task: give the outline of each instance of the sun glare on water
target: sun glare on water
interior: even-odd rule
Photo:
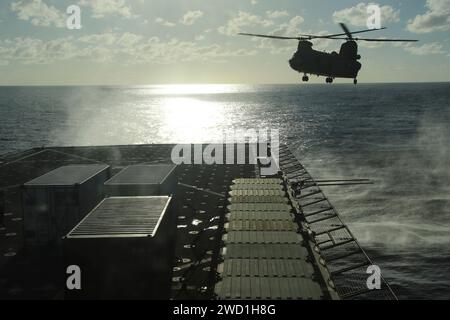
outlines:
[[[171,85],[154,85],[147,87],[148,93],[152,94],[163,95],[193,95],[210,94],[231,93],[236,92],[240,89],[238,85],[223,84],[173,84]]]
[[[172,97],[166,99],[161,106],[161,114],[163,114],[163,125],[161,129],[164,136],[170,136],[172,140],[182,143],[217,142],[221,142],[222,138],[222,127],[226,120],[226,112],[223,105],[209,101],[186,97]]]
[[[213,98],[207,97],[209,95],[233,93],[242,90],[242,86],[236,85],[208,84],[189,84],[187,85],[156,85],[143,88],[143,94],[151,96],[157,96],[160,102],[159,107],[159,113],[161,116],[161,126],[159,130],[159,135],[166,137],[170,137],[170,141],[174,141],[178,143],[223,142],[223,129],[226,127],[231,115],[226,111],[230,109],[228,105],[220,102]]]

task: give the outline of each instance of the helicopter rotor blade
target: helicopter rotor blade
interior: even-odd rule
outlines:
[[[332,38],[347,35],[346,33],[339,33],[341,34],[323,35],[311,35],[301,34],[301,36],[305,36],[317,38]],[[383,28],[366,29],[364,30],[354,31],[350,32],[352,35],[355,34],[369,32],[377,31],[387,29],[386,27],[381,27]]]
[[[240,35],[258,37],[274,39],[287,40],[303,40],[324,39],[332,39],[341,36],[346,35],[346,33],[333,34],[329,35],[319,35],[301,34],[300,36],[296,37],[279,36],[271,35],[256,34],[248,33],[238,33],[238,35]],[[377,29],[369,29],[352,32],[350,33],[353,34],[375,31],[386,29],[384,26],[383,28]],[[345,38],[341,38],[339,39],[343,39]]]
[[[340,26],[343,30],[347,36],[350,40],[353,39],[352,33],[350,31],[344,23],[339,23]]]
[[[303,37],[307,37],[311,39],[322,39],[333,38],[346,35],[346,33],[341,33],[337,34],[323,35],[318,35],[302,34],[299,36]],[[355,34],[359,33],[375,31],[386,29],[386,27],[382,27],[384,28],[376,29],[370,29],[352,32],[351,33],[351,34]]]
[[[266,35],[260,34],[242,33],[237,33],[240,35],[258,37],[275,39],[288,40],[301,40],[304,38],[300,37],[286,37],[282,36]]]
[[[357,38],[353,40],[360,41],[377,42],[417,42],[420,40],[410,39],[379,39],[361,38]]]
[[[355,41],[359,41],[378,42],[417,42],[420,40],[412,39],[382,39],[364,38],[352,38],[351,40]],[[340,38],[334,37],[329,39],[336,40],[348,40],[348,38]]]
[[[259,34],[247,33],[239,33],[239,35],[258,37],[274,39],[287,40],[308,40],[319,39],[342,40],[367,41],[374,42],[416,42],[419,40],[405,39],[383,39],[361,38],[353,38],[353,34],[363,33],[368,32],[376,31],[386,29],[386,27],[362,30],[351,32],[348,28],[344,23],[340,23],[341,28],[343,29],[345,33],[334,34],[328,35],[316,35],[302,34],[297,37],[293,37],[270,35]],[[341,37],[346,36],[348,37]]]

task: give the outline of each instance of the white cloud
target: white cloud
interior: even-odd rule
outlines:
[[[195,11],[189,11],[181,18],[180,23],[184,24],[185,25],[191,25],[193,24],[205,14],[201,11],[197,10]]]
[[[115,34],[111,33],[106,33],[102,34],[93,34],[85,36],[78,38],[78,41],[89,44],[100,44],[105,45],[107,46],[112,45],[116,42],[117,38]]]
[[[338,11],[333,12],[333,18],[334,22],[339,23],[341,22],[350,24],[354,26],[363,27],[367,27],[367,20],[370,16],[367,12],[367,6],[373,3],[366,4],[364,3],[360,3],[355,6]],[[388,5],[383,5],[385,6],[380,6],[381,12],[381,23],[385,24],[389,22],[396,22],[400,21],[399,11]]]
[[[159,17],[155,19],[155,23],[159,24],[166,27],[172,27],[176,26],[176,24],[172,22],[165,20],[162,18]]]
[[[36,26],[41,26],[50,27],[48,26],[64,27],[66,19],[65,14],[53,6],[46,5],[42,0],[32,0],[30,1],[20,1],[11,3],[11,10],[16,13],[20,20],[29,21]]]
[[[67,60],[73,58],[76,53],[76,48],[72,43],[70,37],[46,41],[26,37],[28,38],[16,38],[12,40],[7,39],[0,41],[0,60],[9,62],[12,61],[17,61],[26,64],[44,64],[50,61]]]
[[[261,39],[256,39],[255,37],[255,41],[259,41],[259,47],[263,49],[269,49],[271,54],[276,54],[283,53],[291,51],[296,48],[297,44],[294,40],[283,40]],[[288,21],[279,25],[277,28],[268,33],[269,35],[284,36],[297,36],[301,33],[300,30],[300,25],[304,23],[304,18],[300,16],[294,16]]]
[[[242,28],[245,27],[249,28],[258,26],[259,27],[268,27],[274,24],[272,20],[264,19],[263,17],[242,11],[239,11],[237,15],[229,20],[226,26],[222,26],[218,28],[218,32],[222,34],[230,36],[234,36],[239,33],[243,31]]]
[[[446,31],[450,29],[450,0],[427,0],[426,5],[427,10],[424,14],[415,16],[417,17],[408,21],[407,30],[414,33],[427,33],[435,31]]]
[[[253,5],[259,4],[258,3],[258,1],[256,0],[252,0],[249,2]]]
[[[281,24],[275,29],[270,32],[269,31],[269,35],[285,36],[297,36],[300,32],[300,25],[304,22],[304,18],[300,16],[295,16],[286,22]]]
[[[124,47],[129,47],[134,46],[138,44],[142,41],[143,41],[144,37],[140,35],[138,35],[131,33],[125,33],[118,37],[117,42],[118,45]]]
[[[281,26],[282,30],[284,27],[285,31],[285,34],[288,35],[297,35],[299,32],[300,25],[304,22],[304,18],[300,16],[295,16],[286,24]]]
[[[285,11],[278,11],[274,10],[276,11],[266,11],[266,13],[267,17],[273,19],[289,16],[289,14],[288,12],[284,10]]]
[[[214,44],[202,45],[193,41],[181,41],[177,39],[162,40],[157,37],[146,37],[130,33],[106,33],[104,34],[93,34],[76,38],[68,37],[47,41],[31,38],[20,38],[0,40],[0,61],[3,66],[12,62],[24,64],[52,64],[56,62],[84,60],[90,62],[96,62],[107,63],[117,61],[130,64],[170,64],[174,62],[201,61],[224,62],[226,58],[255,55],[257,50],[235,49],[222,44]]]
[[[256,50],[234,49],[230,49],[218,44],[204,45],[199,45],[198,43],[189,41],[181,41],[177,39],[171,39],[167,41],[163,41],[157,37],[151,37],[140,42],[131,48],[125,48],[119,49],[119,53],[126,53],[128,57],[127,61],[131,61],[135,63],[164,64],[170,64],[174,62],[209,61],[216,61],[217,58],[227,58],[231,57],[255,55]]]
[[[79,3],[82,6],[87,7],[91,9],[93,18],[102,18],[108,15],[115,15],[120,16],[126,18],[132,18],[137,16],[132,14],[131,6],[127,5],[125,0],[80,0]]]
[[[405,49],[404,50],[414,55],[418,55],[422,56],[427,55],[432,55],[443,54],[447,53],[443,50],[443,45],[440,45],[442,44],[435,42],[431,42],[433,43],[429,43],[419,46],[415,46],[410,43],[404,44],[401,46]]]

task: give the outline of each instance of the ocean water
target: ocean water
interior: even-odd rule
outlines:
[[[402,299],[450,299],[450,84],[437,84],[285,85],[213,85],[118,87],[0,87],[0,154],[40,146],[100,145],[119,144],[220,142],[226,129],[278,129],[301,161],[316,178],[370,178],[375,184],[349,187],[328,187],[324,189],[362,245],[377,264]]]

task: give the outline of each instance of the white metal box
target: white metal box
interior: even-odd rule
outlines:
[[[63,166],[41,176],[24,184],[22,190],[22,197],[24,221],[24,228],[25,244],[30,245],[37,245],[56,244],[60,243],[62,237],[84,218],[86,214],[104,198],[104,182],[110,178],[110,166],[102,164],[97,165],[75,165]]]
[[[66,289],[65,298],[70,299],[170,299],[171,279],[174,251],[176,225],[170,207],[172,198],[165,196],[154,197],[116,197],[106,198],[79,223],[64,239],[64,269],[74,265],[79,267],[81,272],[81,290],[72,290]]]
[[[174,193],[177,186],[176,165],[171,164],[165,165],[138,165],[128,166],[105,183],[105,192],[107,196],[147,196],[170,195]]]

